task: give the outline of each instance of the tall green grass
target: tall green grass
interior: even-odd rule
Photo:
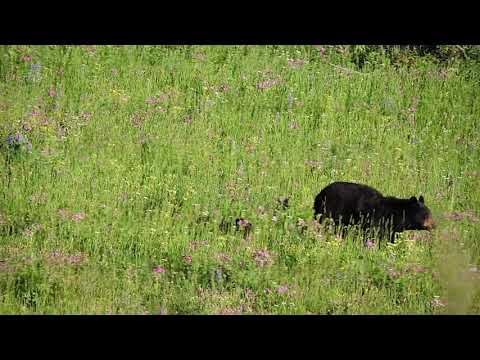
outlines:
[[[227,313],[280,314],[403,314],[480,313],[480,278],[479,213],[479,73],[474,65],[461,61],[440,65],[419,57],[413,65],[378,64],[357,69],[344,54],[329,46],[324,53],[311,46],[10,46],[1,48],[0,87],[1,182],[0,209],[0,313],[7,314],[143,314],[210,314]],[[439,225],[434,233],[404,232],[396,243],[368,249],[351,236],[341,240],[311,222],[314,196],[325,186],[336,179],[366,183],[389,195],[404,197],[423,194]],[[24,147],[14,150],[6,144],[7,135],[20,132],[32,143],[31,151]],[[250,234],[235,230],[234,223],[225,233],[220,225],[242,217],[254,224]],[[289,195],[289,209],[280,208],[276,199]]]

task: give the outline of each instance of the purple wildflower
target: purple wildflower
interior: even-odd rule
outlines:
[[[417,273],[421,273],[426,272],[426,268],[420,265],[413,265],[408,269],[412,272]]]
[[[448,213],[444,213],[444,217],[449,220],[459,221],[460,220],[466,219],[472,222],[478,222],[479,220],[478,216],[472,211],[467,211],[463,212],[453,211],[455,212]]]
[[[243,226],[244,227],[249,225],[250,224],[248,220],[244,219],[239,219],[238,221],[238,225],[241,226]]]
[[[84,51],[91,55],[93,55],[96,51],[96,46],[94,45],[84,45],[86,46],[81,46]]]
[[[62,263],[66,263],[72,265],[80,265],[86,258],[86,254],[82,253],[81,252],[74,255],[66,255],[60,251],[59,252],[58,250],[51,253],[50,254],[47,258],[49,261],[57,264]]]
[[[266,213],[266,209],[262,206],[259,206],[256,210],[257,214],[262,215],[264,215]]]
[[[368,239],[366,244],[368,248],[373,248],[375,246],[375,242],[373,240],[369,239]]]
[[[168,95],[166,94],[161,94],[161,95],[148,98],[145,102],[151,105],[155,105],[164,102],[168,99]]]
[[[81,212],[73,214],[71,218],[76,222],[78,222],[85,219],[86,215],[84,212]]]
[[[32,64],[34,63],[30,64],[30,70],[29,79],[36,82],[41,80],[41,77],[42,65],[38,63],[39,64]]]
[[[22,125],[22,129],[27,132],[30,132],[32,130],[32,126],[28,123],[23,123]]]
[[[55,97],[57,96],[57,92],[55,88],[53,87],[51,87],[48,92],[48,95],[51,97]]]
[[[305,64],[305,60],[299,59],[288,59],[287,61],[290,67],[296,69],[301,67]]]
[[[271,80],[267,80],[257,83],[257,89],[262,89],[260,90],[268,89],[274,86],[279,84],[281,82],[280,79],[269,79]]]
[[[70,210],[69,210],[65,208],[61,208],[57,210],[59,216],[63,218],[69,217],[70,215]]]
[[[388,272],[389,276],[392,278],[397,278],[401,276],[402,275],[401,272],[397,271],[393,269],[389,269]]]
[[[150,98],[148,98],[145,102],[148,104],[157,104],[157,102],[156,98],[152,97]]]
[[[208,89],[215,92],[216,94],[229,91],[230,88],[228,84],[218,84],[220,85],[209,86]]]
[[[138,127],[142,126],[145,120],[145,116],[144,114],[136,113],[137,114],[133,114],[131,120],[132,124],[136,127]]]
[[[202,51],[197,51],[192,57],[197,60],[200,61],[205,61],[206,59],[206,54]]]
[[[189,246],[190,250],[194,251],[200,247],[204,246],[208,246],[209,244],[207,240],[203,240],[201,241],[194,241],[190,242]]]
[[[34,233],[34,230],[30,229],[32,228],[28,228],[23,231],[23,235],[26,237],[33,237]]]
[[[291,129],[298,129],[300,127],[297,121],[295,121],[291,123],[290,126]]]
[[[56,258],[61,257],[63,256],[61,252],[59,251],[55,251],[51,253],[51,257]]]
[[[218,86],[216,87],[218,88],[216,88],[218,92],[225,92],[229,91],[230,88],[228,84],[222,84]]]
[[[83,260],[84,259],[84,255],[80,253],[76,255],[71,255],[67,257],[66,261],[72,265],[76,265],[80,264]]]
[[[320,45],[314,45],[315,48],[319,51],[322,56],[325,54],[326,50],[325,48]]]
[[[284,294],[285,293],[289,290],[289,286],[288,285],[285,285],[281,286],[277,288],[277,292],[280,294]]]
[[[241,308],[237,308],[227,307],[226,308],[222,308],[219,313],[219,315],[237,315],[241,313]]]
[[[0,260],[0,272],[13,272],[15,270],[14,267],[10,266],[5,260]]]
[[[241,218],[237,218],[235,221],[236,230],[238,231],[240,230],[244,230],[244,235],[247,236],[248,236],[253,226],[251,222],[246,219]]]
[[[224,262],[230,262],[232,260],[231,256],[230,256],[227,254],[223,253],[219,253],[217,256],[218,259]]]
[[[159,313],[159,315],[168,315],[168,312],[166,308],[162,307],[161,306]]]
[[[156,273],[164,273],[167,271],[161,266],[159,265],[157,266],[152,270]]]
[[[307,224],[305,220],[301,218],[298,218],[297,223],[298,226],[302,227],[307,226]]]
[[[244,292],[246,298],[250,300],[254,300],[256,296],[255,295],[254,291],[252,289],[248,288],[246,288]]]
[[[417,107],[419,103],[420,99],[418,96],[415,96],[412,100],[412,105],[410,109],[411,112],[415,112],[417,111]]]
[[[6,141],[8,145],[12,147],[14,150],[18,150],[21,147],[25,146],[28,150],[32,149],[32,144],[28,141],[27,137],[22,134],[18,133],[14,134],[12,134],[8,136]]]
[[[183,260],[188,264],[191,264],[192,262],[192,256],[188,255],[184,255],[186,256],[183,256]]]
[[[40,125],[44,126],[48,126],[49,124],[49,119],[46,117],[45,117],[40,121]]]
[[[23,54],[25,55],[22,55],[20,59],[25,62],[30,62],[32,60],[32,56],[28,54]]]
[[[83,120],[88,121],[91,119],[92,115],[92,113],[90,112],[82,112],[80,115]]]
[[[265,249],[261,250],[259,250],[255,252],[253,256],[254,260],[258,266],[262,267],[270,265],[273,263],[273,254],[268,251]]]
[[[314,170],[321,170],[323,166],[323,162],[319,160],[305,160],[305,165],[306,165],[311,168],[312,172]]]
[[[308,229],[308,224],[304,219],[300,218],[298,218],[296,225],[299,231],[303,232],[302,233]]]
[[[448,303],[444,300],[440,299],[440,297],[436,295],[435,295],[431,302],[431,304],[435,307],[445,307],[447,304]]]

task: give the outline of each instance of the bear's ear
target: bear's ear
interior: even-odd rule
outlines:
[[[421,195],[420,194],[419,201],[421,204],[424,204],[424,197]]]
[[[417,202],[417,198],[414,196],[413,195],[410,199],[410,202],[415,203]]]

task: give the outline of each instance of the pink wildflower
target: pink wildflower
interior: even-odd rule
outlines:
[[[25,62],[30,62],[32,60],[32,56],[28,54],[23,55],[21,56],[21,60]]]
[[[153,271],[156,273],[164,273],[167,271],[161,266],[159,265],[155,267]]]
[[[434,307],[444,307],[448,304],[447,303],[445,300],[440,299],[440,297],[438,296],[434,296],[434,299],[432,299],[431,303],[433,306]]]
[[[298,123],[299,122],[294,121],[294,122],[290,124],[290,128],[293,129],[298,129],[300,127]]]
[[[254,260],[258,266],[262,267],[273,264],[273,255],[265,249],[264,250],[260,250],[256,251],[254,255],[253,254]]]
[[[84,212],[81,212],[73,214],[71,218],[76,222],[78,222],[85,219],[86,215]]]

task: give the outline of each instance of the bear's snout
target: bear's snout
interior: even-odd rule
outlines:
[[[436,228],[436,224],[432,216],[429,216],[424,222],[423,226],[426,230],[430,231]]]

